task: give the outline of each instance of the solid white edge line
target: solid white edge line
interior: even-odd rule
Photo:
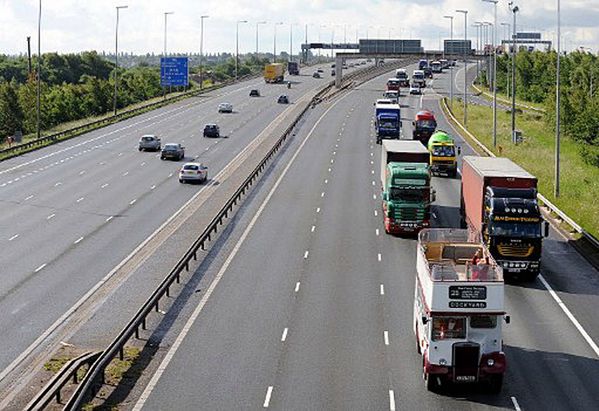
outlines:
[[[237,254],[251,231],[290,168],[294,163],[299,154],[322,120],[337,104],[350,94],[348,93],[343,96],[329,107],[316,122],[310,131],[299,146],[264,200],[254,216],[244,231],[229,255],[207,289],[204,295],[165,356],[135,405],[132,411],[140,411],[156,386],[185,338],[210,297],[234,258]],[[271,385],[267,394],[267,399],[270,400]]]
[[[395,411],[396,409],[395,401],[394,392],[393,390],[389,390],[389,401],[390,411]]]
[[[48,264],[44,263],[34,270],[35,274],[36,273],[42,270],[46,265]]]
[[[567,307],[561,299],[545,279],[540,273],[538,278],[562,310],[570,320],[593,351],[599,358],[599,347],[593,340]]]
[[[516,411],[521,411],[521,409],[517,400],[513,395],[511,398],[513,404]]]
[[[287,337],[288,332],[288,328],[286,328],[288,327],[284,328],[283,333],[281,338],[281,342],[285,342]]]
[[[267,391],[263,405],[264,408],[268,408],[270,403],[271,395],[272,397],[273,386],[269,386],[267,390]]]

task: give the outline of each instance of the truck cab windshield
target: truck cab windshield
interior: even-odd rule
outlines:
[[[381,120],[380,118],[379,124],[380,128],[387,129],[395,129],[396,127],[397,121],[394,119],[382,118]]]
[[[416,126],[419,128],[424,128],[435,129],[437,124],[436,123],[434,120],[420,120],[416,122]]]
[[[499,222],[493,221],[491,227],[491,235],[495,236],[510,237],[541,238],[541,225],[538,223],[530,223],[508,222]]]
[[[432,152],[433,156],[444,157],[454,157],[455,155],[455,147],[453,146],[433,146],[432,148]]]
[[[420,202],[425,201],[428,197],[429,192],[427,188],[422,188],[418,187],[416,188],[412,188],[390,187],[390,199],[395,201],[416,202]]]

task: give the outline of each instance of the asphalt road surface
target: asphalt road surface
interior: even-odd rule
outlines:
[[[382,93],[388,75],[372,80],[311,112],[297,136],[271,173],[242,208],[224,246],[216,248],[208,263],[195,274],[206,278],[198,287],[203,294],[189,301],[182,313],[179,325],[161,341],[164,355],[129,401],[137,409],[271,409],[284,410],[360,409],[396,410],[514,409],[518,410],[595,409],[599,406],[598,363],[599,319],[594,312],[599,306],[599,274],[554,231],[545,242],[542,277],[532,283],[507,285],[505,300],[512,322],[504,328],[504,345],[509,367],[502,392],[495,396],[467,386],[430,393],[425,390],[412,327],[416,240],[385,235],[382,223],[379,174],[380,147],[374,143],[373,103]],[[411,136],[411,119],[420,107],[435,110],[440,128],[452,132],[461,145],[463,156],[474,153],[444,118],[438,104],[439,95],[448,93],[448,73],[438,75],[422,97],[402,96],[405,138]],[[434,226],[459,226],[459,179],[434,178],[437,200],[434,210]]]

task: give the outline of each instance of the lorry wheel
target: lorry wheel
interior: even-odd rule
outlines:
[[[434,392],[435,391],[437,386],[436,383],[436,378],[428,373],[424,372],[423,376],[426,389],[430,392]]]
[[[448,173],[448,174],[450,178],[456,178],[457,174],[457,170],[454,170]]]
[[[494,394],[498,394],[501,392],[503,381],[503,374],[494,374],[489,377],[488,386],[489,393]]]

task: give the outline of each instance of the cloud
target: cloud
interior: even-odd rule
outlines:
[[[480,0],[207,0],[200,2],[189,0],[170,0],[166,2],[154,0],[43,0],[42,23],[42,51],[74,52],[92,49],[110,51],[114,50],[115,6],[126,4],[130,7],[121,11],[119,34],[120,50],[134,53],[161,52],[164,44],[164,11],[174,11],[168,18],[168,50],[175,52],[198,52],[200,39],[200,15],[207,14],[211,15],[205,22],[205,50],[209,52],[234,51],[236,20],[246,20],[250,22],[239,26],[239,43],[241,52],[254,51],[256,44],[256,21],[268,21],[267,25],[260,26],[260,51],[273,49],[275,22],[286,23],[277,27],[277,50],[289,50],[290,28],[289,23],[293,23],[293,43],[296,54],[307,32],[309,41],[326,41],[334,37],[335,41],[354,41],[356,37],[365,38],[368,31],[368,37],[421,38],[426,49],[439,48],[439,39],[449,37],[449,22],[443,15],[454,14],[454,37],[463,36],[463,15],[454,13],[457,8],[469,9],[468,21],[493,21],[493,6]],[[32,36],[33,49],[37,48],[37,0],[0,0],[0,52],[10,54],[24,53],[26,49],[26,36]],[[599,2],[595,0],[571,0],[562,4],[562,19],[564,43],[567,47],[588,46],[599,43],[599,30],[595,27],[599,17]],[[550,39],[555,36],[555,6],[553,1],[526,2],[519,0],[521,11],[518,15],[519,27],[524,31],[541,31]],[[505,1],[501,0],[498,6],[498,21],[511,23],[511,14]],[[475,35],[475,30],[469,26],[469,35]]]

